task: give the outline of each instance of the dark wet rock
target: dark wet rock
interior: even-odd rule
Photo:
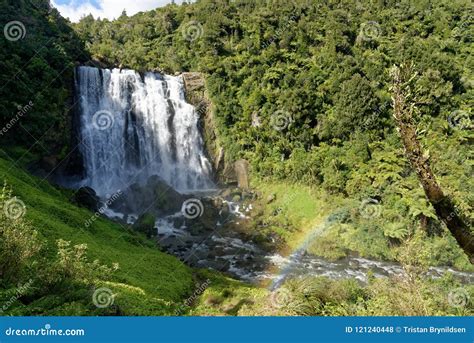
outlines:
[[[220,197],[211,197],[213,198],[208,198],[210,201],[213,207],[215,207],[218,212],[223,211],[221,210],[227,207],[227,206],[224,201],[225,200]]]
[[[231,208],[229,204],[228,203],[224,203],[226,204],[223,204],[221,208],[220,207],[219,222],[222,224],[226,224],[232,217]]]
[[[216,254],[214,252],[210,252],[207,256],[207,258],[211,259],[215,259],[216,258]]]
[[[232,195],[232,190],[231,188],[227,188],[223,190],[222,190],[220,194],[221,197],[225,199],[230,199]]]
[[[186,218],[182,217],[175,217],[171,219],[171,223],[172,222],[174,228],[179,228],[185,226]]]
[[[233,202],[237,202],[241,201],[242,197],[240,196],[242,195],[236,194],[234,196],[233,194],[232,200]]]
[[[176,212],[180,210],[185,197],[174,189],[158,176],[151,176],[148,180],[146,186],[146,190],[150,192],[156,201],[156,205],[159,210],[166,212]]]
[[[203,261],[206,266],[206,267],[214,269],[214,270],[223,271],[227,270],[228,266],[228,262],[225,260],[217,260],[209,261],[205,260],[207,261]],[[201,264],[201,261],[200,262]]]
[[[155,223],[155,216],[149,213],[145,213],[141,215],[140,215],[136,222],[134,223],[133,228],[137,231],[143,233],[149,238],[156,236],[157,232],[155,228],[154,229]]]
[[[88,187],[82,187],[77,190],[73,197],[73,202],[92,211],[98,211],[100,204],[100,200],[96,193],[92,188]]]
[[[127,189],[123,191],[122,201],[113,205],[113,208],[124,213],[141,213],[145,208],[148,212],[158,216],[179,212],[186,197],[179,193],[158,176],[155,175],[150,177],[144,185],[137,183],[130,185]]]
[[[207,231],[212,231],[216,229],[219,219],[221,210],[224,202],[215,199],[209,198],[204,198],[200,200],[202,206],[202,210],[199,216],[195,218],[189,218],[186,224],[191,230],[193,234],[201,233]]]
[[[255,193],[247,190],[242,192],[241,197],[244,200],[251,200],[253,201],[257,199],[257,197]]]

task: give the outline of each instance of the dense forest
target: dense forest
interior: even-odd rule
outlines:
[[[27,209],[25,218],[11,220],[2,213],[0,232],[0,297],[6,301],[16,294],[15,285],[38,273],[33,286],[10,307],[11,314],[112,314],[139,315],[174,314],[193,291],[195,281],[209,280],[205,294],[184,312],[192,314],[375,315],[407,315],[472,314],[473,285],[462,287],[461,298],[467,298],[468,306],[449,306],[447,293],[462,286],[450,275],[433,281],[422,274],[431,266],[446,266],[471,273],[474,268],[426,196],[403,144],[393,109],[393,66],[412,64],[413,121],[424,157],[460,217],[473,233],[474,207],[472,106],[474,102],[474,9],[470,1],[415,1],[205,0],[164,7],[130,16],[125,11],[114,21],[87,16],[74,24],[65,19],[45,1],[1,1],[0,22],[20,21],[24,26],[24,39],[0,39],[0,121],[7,130],[0,131],[0,171],[6,183],[0,198],[2,206],[14,195],[21,195]],[[317,220],[324,218],[332,225],[307,245],[307,252],[333,260],[353,255],[398,263],[407,270],[406,279],[373,279],[363,287],[354,280],[339,281],[322,278],[289,281],[275,308],[275,295],[265,289],[238,282],[215,272],[191,269],[155,248],[148,238],[131,230],[122,232],[119,226],[101,217],[88,232],[71,233],[91,214],[68,201],[74,192],[34,179],[22,169],[34,169],[47,157],[66,162],[73,149],[74,69],[76,65],[131,69],[176,75],[186,72],[202,73],[213,119],[214,145],[224,152],[225,166],[242,159],[249,161],[252,189],[261,194],[256,202],[259,213],[248,224],[251,238],[265,245],[276,241],[274,249],[293,250],[299,237]],[[115,306],[104,309],[90,306],[90,288],[106,285],[117,293]],[[101,262],[87,260],[86,241],[93,255],[105,246],[110,254]],[[134,254],[148,256],[138,267],[128,261],[125,249]],[[176,278],[164,281],[158,275],[176,269]],[[141,278],[152,263],[157,274]]]
[[[317,185],[329,192],[360,200],[373,199],[385,209],[379,218],[358,224],[358,232],[351,232],[346,246],[355,250],[369,249],[374,256],[391,257],[384,247],[409,236],[421,225],[427,234],[436,237],[443,231],[408,165],[392,116],[389,69],[394,65],[413,61],[419,74],[415,87],[421,98],[417,115],[417,129],[438,177],[464,215],[473,220],[472,143],[471,110],[473,101],[472,68],[473,11],[467,2],[370,2],[348,1],[339,2],[285,1],[200,1],[194,5],[172,6],[128,17],[124,13],[117,21],[83,19],[74,27],[94,58],[106,65],[127,67],[142,70],[162,70],[166,72],[199,71],[205,74],[217,121],[218,136],[230,160],[245,158],[251,162],[254,172],[261,177]],[[437,253],[450,255],[435,258],[451,264],[459,257],[446,241],[433,238]],[[339,214],[347,221],[356,220],[346,208]],[[339,246],[336,237],[345,235],[343,227],[329,239]]]

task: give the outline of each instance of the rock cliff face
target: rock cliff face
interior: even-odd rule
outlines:
[[[235,174],[237,179],[238,187],[244,190],[248,190],[250,188],[249,175],[249,163],[248,161],[243,159],[238,159],[234,164],[234,168]]]
[[[226,160],[225,150],[220,142],[216,122],[214,110],[206,90],[205,79],[203,74],[196,72],[187,72],[182,74],[186,92],[186,100],[190,103],[195,106],[200,116],[200,127],[204,141],[205,146],[210,159],[212,162],[216,181],[221,184],[236,184],[238,181],[236,173],[236,169],[231,161]]]

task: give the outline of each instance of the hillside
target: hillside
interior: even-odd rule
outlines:
[[[56,276],[54,261],[59,258],[56,241],[60,239],[67,240],[73,245],[87,244],[87,252],[85,256],[90,261],[99,260],[101,264],[111,265],[116,262],[120,268],[109,275],[99,275],[104,281],[95,285],[96,289],[105,285],[116,294],[114,303],[119,307],[121,315],[144,315],[173,314],[176,309],[193,289],[194,283],[192,271],[176,258],[159,251],[152,242],[122,226],[99,217],[89,210],[75,206],[70,202],[73,192],[59,189],[38,178],[32,176],[8,162],[8,157],[2,153],[0,164],[0,176],[12,190],[15,197],[25,203],[24,216],[19,219],[28,223],[38,234],[42,247],[38,253],[23,261],[14,271],[13,280],[3,275],[3,286],[8,288],[1,292],[3,300],[8,300],[16,289],[7,287],[18,282],[24,284],[29,278],[33,278],[33,284],[22,297],[27,304],[15,304],[7,314],[26,315],[42,314],[57,315],[113,314],[116,308],[97,309],[91,301],[94,290],[92,286],[82,282],[82,275],[60,278],[48,287],[47,278]],[[8,218],[2,217],[3,225],[9,225]],[[80,262],[80,255],[76,254],[73,258]],[[22,254],[15,255],[12,250],[13,258],[19,258]],[[25,236],[25,240],[29,241],[33,236]],[[20,236],[18,244],[25,244]],[[93,223],[89,226],[85,226],[88,220]],[[4,239],[1,244],[7,244]]]

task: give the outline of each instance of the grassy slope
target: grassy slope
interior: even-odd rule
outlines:
[[[294,250],[304,242],[306,236],[323,221],[327,208],[327,203],[324,198],[324,194],[322,194],[315,189],[307,186],[291,184],[287,184],[280,182],[271,182],[255,179],[251,185],[263,194],[262,198],[266,200],[270,194],[276,199],[264,207],[264,217],[272,217],[275,211],[281,211],[279,215],[274,217],[276,220],[276,224],[283,221],[298,229],[295,233],[283,230],[278,225],[274,225],[273,229],[283,236],[290,250]]]
[[[192,270],[175,258],[159,251],[147,240],[106,219],[99,218],[87,229],[84,224],[94,213],[71,204],[68,200],[72,193],[55,188],[48,183],[30,175],[21,169],[14,167],[5,158],[0,158],[0,176],[12,187],[14,194],[26,204],[26,217],[44,237],[51,258],[56,254],[55,241],[61,238],[70,241],[74,244],[86,243],[88,247],[88,255],[91,259],[99,259],[101,263],[109,265],[114,262],[119,263],[120,268],[113,276],[113,283],[108,283],[108,287],[117,294],[115,301],[126,314],[162,314],[171,311],[172,303],[178,304],[192,292],[194,285]]]

